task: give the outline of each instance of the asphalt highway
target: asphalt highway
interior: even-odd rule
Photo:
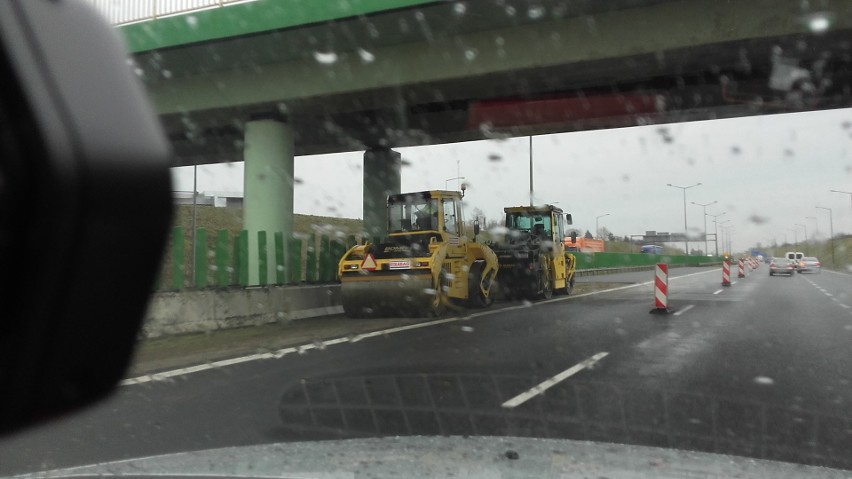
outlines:
[[[653,272],[625,273],[579,279],[619,284],[609,290],[536,302],[500,303],[491,308],[387,330],[311,343],[299,347],[128,379],[111,399],[78,415],[0,440],[0,475],[199,449],[285,441],[392,435],[502,435],[579,439],[680,448],[852,469],[852,275],[830,272],[769,278],[766,264],[742,279],[732,274],[733,286],[722,288],[720,268],[671,268],[669,282],[671,314],[653,315]]]

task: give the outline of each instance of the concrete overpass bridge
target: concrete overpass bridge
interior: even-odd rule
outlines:
[[[510,1],[354,0],[346,1],[262,0],[120,26],[176,154],[176,166],[245,160],[245,222],[247,230],[291,231],[294,156],[364,150],[364,216],[366,229],[373,233],[384,230],[385,195],[400,190],[400,160],[392,148],[484,139],[850,106],[852,75],[852,0],[817,1],[719,0]]]

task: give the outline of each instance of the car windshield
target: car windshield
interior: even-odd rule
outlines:
[[[559,439],[690,451],[852,470],[852,24],[850,1],[568,0],[197,1],[181,0],[84,0],[106,19],[127,48],[127,66],[146,92],[172,147],[175,215],[132,362],[112,397],[88,409],[0,439],[0,476],[207,449],[282,444],[273,460],[285,460],[290,442],[425,436],[451,449],[438,456],[410,451],[404,457],[452,466],[468,453],[449,437]],[[121,213],[121,191],[89,201],[108,202],[122,229],[138,227]],[[84,237],[92,248],[120,248],[105,229]],[[361,473],[382,459],[379,446],[345,471]],[[510,212],[527,207],[558,208],[561,216]],[[607,465],[588,460],[588,476],[609,477]],[[224,471],[211,465],[210,475],[253,474],[251,467]],[[672,463],[647,451],[649,468]],[[522,455],[511,465],[535,477]],[[55,341],[76,341],[71,325]],[[228,449],[220,457],[240,460],[241,451]],[[20,199],[48,204],[62,197]],[[501,241],[517,229],[523,241]],[[61,383],[49,390],[73,396]],[[538,232],[557,241],[531,241]],[[65,238],[32,238],[50,245]]]

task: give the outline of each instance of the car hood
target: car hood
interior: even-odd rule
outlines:
[[[625,478],[737,478],[741,477],[810,478],[850,477],[848,471],[706,453],[649,447],[567,440],[500,437],[405,437],[282,443],[195,451],[119,461],[12,476],[16,479],[44,478],[127,477],[265,478],[442,477],[535,477],[585,478],[590,477]]]

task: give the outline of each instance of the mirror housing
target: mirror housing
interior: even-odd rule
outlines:
[[[572,225],[573,223],[572,216],[571,214],[567,214],[565,215],[566,225]]]
[[[480,231],[480,224],[478,219],[475,219],[473,224],[474,238],[479,235]]]
[[[172,199],[169,167],[173,166],[170,148],[143,89],[127,63],[127,52],[119,35],[88,2],[31,0],[0,0],[0,71],[4,81],[0,94],[0,260],[11,281],[3,293],[2,333],[0,337],[0,433],[5,433],[56,417],[107,396],[125,375],[157,272],[171,219]]]

